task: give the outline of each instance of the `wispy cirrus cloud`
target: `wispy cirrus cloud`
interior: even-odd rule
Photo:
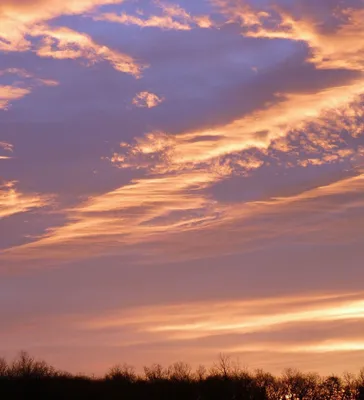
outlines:
[[[0,77],[10,75],[20,79],[15,80],[12,84],[4,85],[0,85],[0,110],[7,110],[11,106],[13,102],[21,99],[28,95],[35,89],[40,86],[56,86],[59,84],[57,81],[50,79],[39,78],[24,69],[14,68],[9,68],[4,70],[0,70]]]
[[[163,133],[149,134],[137,139],[135,145],[122,144],[123,151],[120,157],[115,153],[113,160],[122,167],[124,162],[127,167],[143,165],[143,160],[155,172],[168,170],[172,171],[193,168],[197,165],[211,164],[213,169],[220,158],[240,153],[250,149],[259,149],[265,154],[272,144],[283,143],[293,129],[299,130],[309,123],[316,123],[317,138],[312,135],[312,140],[316,140],[316,144],[321,143],[323,148],[332,139],[325,128],[326,123],[340,135],[340,129],[348,122],[353,135],[362,135],[363,129],[360,121],[362,100],[358,97],[364,90],[364,81],[360,80],[344,86],[335,87],[311,94],[293,94],[284,96],[282,100],[263,110],[251,114],[226,125],[206,130],[184,133],[174,136]],[[343,114],[336,124],[337,113],[327,113],[332,108],[337,108]],[[333,155],[329,148],[325,148],[329,155]],[[350,109],[354,113],[350,118]],[[354,124],[351,128],[349,120]],[[306,144],[309,145],[309,139]]]
[[[32,254],[38,246],[47,247],[58,255],[57,246],[65,244],[79,248],[91,242],[100,244],[98,251],[102,252],[117,243],[126,246],[137,243],[145,243],[170,233],[198,231],[209,230],[234,221],[252,221],[249,230],[259,215],[272,215],[276,218],[283,218],[281,212],[289,203],[294,209],[306,201],[309,190],[301,190],[302,197],[285,196],[279,201],[271,199],[266,202],[252,202],[244,206],[243,213],[239,215],[240,205],[227,206],[214,200],[209,190],[222,180],[228,179],[236,173],[249,174],[278,158],[278,163],[285,167],[300,167],[315,166],[349,161],[357,170],[355,174],[361,177],[362,147],[356,142],[353,147],[345,146],[341,130],[347,129],[352,140],[362,137],[362,100],[360,96],[364,89],[363,77],[356,76],[340,84],[304,92],[277,93],[273,101],[229,123],[210,128],[173,134],[155,132],[136,138],[132,144],[122,143],[122,151],[113,155],[112,160],[117,166],[132,169],[145,169],[146,176],[107,193],[92,197],[78,207],[64,211],[70,222],[60,228],[50,229],[42,239],[19,249],[12,249],[9,253]],[[325,190],[315,190],[311,201],[319,205]],[[361,191],[361,178],[351,182]],[[266,232],[272,229],[268,236],[275,237],[274,227],[270,225]],[[349,193],[341,180],[339,186],[344,193]],[[339,116],[334,112],[329,112],[334,109],[338,110]],[[285,159],[286,155],[292,155],[290,160]],[[169,13],[181,13],[179,9]],[[287,231],[293,229],[288,224]]]
[[[31,28],[37,24],[57,17],[61,15],[75,15],[83,13],[93,9],[98,6],[106,4],[115,4],[122,3],[123,0],[82,0],[77,2],[70,0],[63,1],[55,0],[48,1],[42,0],[27,1],[7,0],[0,4],[0,21],[3,28],[0,37],[0,49],[3,51],[26,51],[32,49],[32,43],[25,37],[31,32]]]
[[[187,302],[182,304],[160,305],[145,307],[136,307],[124,310],[111,312],[99,317],[86,318],[79,323],[86,331],[110,337],[108,343],[118,345],[117,333],[125,332],[124,345],[133,349],[137,346],[147,346],[153,349],[167,348],[177,357],[188,349],[192,349],[197,353],[196,362],[202,358],[211,364],[214,359],[213,349],[218,349],[233,356],[244,357],[244,361],[252,365],[259,364],[261,354],[264,354],[264,360],[277,360],[277,354],[283,358],[294,354],[297,360],[307,354],[311,357],[325,353],[334,355],[338,359],[348,353],[363,351],[364,344],[360,336],[360,328],[364,303],[362,294],[329,293],[305,295],[301,297],[268,298],[224,301]],[[303,363],[304,369],[312,368],[312,364]],[[279,363],[273,361],[273,368],[279,370]],[[320,366],[325,370],[325,364]],[[329,325],[333,329],[326,329]]]
[[[165,340],[177,339],[184,340],[200,338],[222,334],[230,334],[235,333],[244,334],[261,332],[277,327],[287,328],[287,325],[293,325],[301,323],[335,321],[355,320],[363,318],[364,302],[362,293],[346,294],[329,294],[315,294],[311,296],[253,299],[230,301],[211,301],[163,306],[133,308],[125,312],[115,313],[88,321],[85,325],[92,329],[98,329],[113,328],[128,325],[140,332],[147,332],[151,334],[161,334]]]
[[[143,19],[137,16],[129,15],[125,13],[119,15],[111,13],[106,13],[94,18],[97,20],[99,20],[117,23],[128,25],[136,25],[143,28],[159,28],[164,29],[185,30],[189,30],[192,28],[189,24],[173,20],[170,16],[152,16],[146,19]]]
[[[144,28],[158,28],[168,30],[176,30],[187,31],[193,29],[194,27],[205,28],[210,28],[213,26],[213,22],[208,15],[193,16],[177,4],[167,3],[168,2],[154,1],[157,7],[162,10],[162,15],[152,15],[147,17],[143,17],[136,15],[130,15],[124,12],[120,14],[110,13],[104,13],[93,18],[96,20],[100,20],[117,23],[128,25],[135,25]]]
[[[268,242],[286,238],[308,241],[342,240],[342,233],[349,228],[353,236],[345,237],[349,242],[357,239],[363,222],[360,216],[364,206],[362,195],[364,191],[363,173],[308,190],[303,190],[297,187],[298,194],[245,202],[219,203],[210,195],[206,195],[206,190],[218,180],[224,178],[221,174],[216,176],[205,170],[204,176],[199,170],[194,173],[140,180],[119,189],[91,199],[79,207],[68,211],[69,222],[62,227],[51,229],[41,238],[34,242],[4,251],[1,258],[8,260],[20,260],[25,258],[36,262],[49,261],[56,258],[58,262],[108,253],[126,254],[141,245],[147,245],[145,252],[149,260],[167,261],[171,257],[174,261],[197,259],[203,257],[207,250],[210,255],[241,253],[252,249],[257,242]],[[349,218],[344,222],[331,216],[349,212],[354,218]],[[222,238],[219,232],[234,232],[234,235]],[[69,253],[63,251],[65,245],[69,247]],[[91,244],[99,245],[90,248]]]
[[[103,5],[110,4],[118,4],[124,2],[120,0],[85,0],[78,2],[71,1],[61,2],[57,0],[50,2],[41,1],[29,2],[17,2],[9,0],[2,5],[0,11],[0,22],[3,28],[0,38],[0,50],[10,52],[19,52],[32,51],[41,57],[50,57],[58,59],[78,59],[83,58],[93,63],[102,60],[108,61],[116,70],[140,77],[141,66],[131,57],[105,45],[97,44],[89,35],[64,27],[58,27],[54,28],[47,25],[46,22],[62,15],[79,15]],[[41,38],[40,46],[32,42],[31,38]]]
[[[41,208],[45,206],[50,204],[51,198],[52,197],[44,195],[36,194],[24,194],[17,190],[16,186],[16,182],[2,182],[0,186],[0,219],[12,216],[12,215],[29,211],[37,208]]]
[[[323,22],[321,12],[315,12],[315,7],[311,7],[309,2],[306,6],[302,0],[288,4],[282,1],[278,1],[273,4],[258,8],[249,1],[231,0],[214,0],[215,5],[219,7],[220,11],[228,17],[230,22],[239,22],[242,26],[244,36],[256,38],[281,39],[306,42],[312,53],[308,61],[314,63],[317,68],[326,69],[344,68],[362,71],[364,60],[364,49],[363,44],[364,40],[364,14],[361,2],[353,2],[351,6],[343,4],[339,8],[334,1],[329,5],[323,5],[331,15]]]
[[[60,28],[51,28],[47,26],[36,26],[32,32],[33,37],[41,37],[41,44],[36,50],[36,54],[41,57],[48,57],[56,59],[86,59],[91,63],[95,63],[101,61],[107,61],[112,65],[115,70],[133,75],[139,77],[141,73],[142,67],[135,62],[132,57],[121,53],[106,46],[95,43],[89,35],[77,32],[71,29],[62,27]]]

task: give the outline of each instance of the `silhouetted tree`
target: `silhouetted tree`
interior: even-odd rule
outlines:
[[[176,362],[169,367],[167,371],[167,375],[170,380],[181,382],[181,381],[190,382],[192,379],[192,368],[189,364],[182,362]]]
[[[4,378],[8,376],[9,368],[7,363],[5,359],[4,358],[0,358],[0,378]]]
[[[22,378],[42,378],[55,376],[56,372],[54,368],[50,366],[44,361],[37,361],[26,352],[22,351],[19,356],[8,368],[8,373],[11,377]]]
[[[132,383],[136,382],[137,378],[134,367],[127,364],[122,364],[124,365],[116,365],[111,368],[105,377],[106,380],[122,381],[128,383]]]
[[[144,369],[144,376],[138,376],[133,367],[127,364],[116,365],[110,369],[103,379],[59,372],[45,362],[36,360],[23,351],[17,359],[10,363],[0,357],[0,400],[25,400],[29,399],[46,400],[103,400],[230,400],[364,400],[364,369],[356,376],[347,373],[341,378],[336,376],[322,377],[316,374],[302,372],[288,368],[279,378],[259,369],[252,374],[228,356],[222,354],[209,372],[201,365],[194,373],[189,363],[177,362],[165,369],[158,363]]]
[[[168,371],[165,370],[162,365],[158,364],[153,364],[152,366],[148,367],[144,367],[144,373],[147,380],[151,382],[160,381],[164,380],[168,378]]]

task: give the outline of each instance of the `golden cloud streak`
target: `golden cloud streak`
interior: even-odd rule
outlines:
[[[336,9],[337,25],[335,30],[323,31],[322,22],[316,15],[305,15],[300,11],[300,18],[294,17],[295,3],[286,9],[277,6],[262,10],[255,9],[245,1],[229,0],[213,0],[222,13],[228,16],[230,22],[240,22],[245,29],[244,35],[249,37],[275,39],[283,39],[306,42],[314,54],[309,60],[319,68],[325,69],[332,68],[336,69],[341,68],[363,71],[364,63],[364,10],[351,8]],[[272,15],[278,12],[278,18]]]
[[[84,58],[93,63],[103,60],[110,62],[114,69],[123,72],[139,77],[141,72],[141,67],[135,63],[132,57],[111,49],[106,46],[100,45],[94,42],[88,35],[79,33],[68,28],[58,28],[52,29],[46,26],[38,26],[33,28],[31,35],[36,36],[43,37],[42,44],[36,51],[37,55],[41,57],[48,57],[58,59],[71,59]]]
[[[74,31],[68,28],[52,28],[43,23],[61,15],[78,15],[93,10],[97,7],[109,4],[119,4],[124,0],[86,0],[76,1],[72,0],[64,1],[55,0],[49,1],[34,1],[37,6],[7,0],[0,8],[0,23],[2,30],[0,37],[0,51],[26,51],[33,50],[34,45],[25,36],[42,37],[42,44],[34,51],[41,57],[50,57],[58,59],[73,59],[84,58],[92,62],[103,60],[108,61],[117,70],[139,77],[142,67],[131,57],[103,45],[95,43],[88,35]]]
[[[149,28],[154,27],[162,29],[185,30],[190,30],[191,28],[189,24],[183,23],[178,21],[174,21],[170,16],[152,16],[147,19],[144,19],[124,13],[120,15],[110,13],[106,13],[94,18],[97,20],[101,20],[123,24],[128,25],[136,25],[145,28]]]
[[[214,25],[208,15],[196,16],[192,16],[179,6],[175,4],[168,4],[157,1],[155,2],[162,10],[164,15],[159,16],[157,15],[153,15],[147,18],[143,18],[136,16],[129,15],[125,13],[119,15],[112,13],[105,13],[95,17],[94,20],[101,20],[123,24],[128,25],[135,25],[144,28],[158,28],[168,30],[191,30],[194,24],[201,28],[209,28]]]
[[[163,135],[162,139],[173,145],[173,152],[168,158],[169,167],[173,170],[208,162],[223,156],[240,152],[251,148],[268,149],[273,141],[285,137],[293,128],[298,129],[306,123],[317,121],[327,110],[344,108],[353,101],[359,95],[364,92],[364,80],[358,80],[347,85],[326,89],[319,92],[306,94],[289,94],[281,101],[264,110],[255,112],[245,117],[236,120],[229,124],[212,129],[184,133],[171,138],[167,135]],[[148,153],[156,138],[152,135],[144,137],[134,149],[141,154]],[[207,137],[216,138],[215,140],[207,141],[203,139]],[[262,131],[266,134],[261,135]]]
[[[103,237],[108,241],[115,237],[119,243],[137,242],[149,236],[164,233],[168,230],[179,230],[194,224],[208,221],[208,216],[204,215],[200,216],[192,214],[188,218],[188,212],[214,206],[208,204],[208,200],[204,196],[200,195],[197,189],[201,189],[207,186],[214,178],[211,174],[191,173],[184,176],[168,176],[161,178],[135,181],[131,184],[101,196],[92,198],[80,207],[69,211],[74,221],[68,225],[50,231],[48,236],[35,243],[34,246],[45,246],[62,243],[71,243],[76,240],[89,238],[103,241]],[[169,215],[172,211],[185,213],[185,218],[173,220],[169,219],[158,221],[158,218]],[[29,248],[34,247],[30,243]]]
[[[211,174],[211,171],[195,172],[140,180],[111,192],[93,198],[79,207],[68,211],[69,223],[59,228],[50,229],[44,237],[35,242],[6,250],[2,255],[7,258],[52,259],[59,261],[64,259],[94,255],[117,249],[122,253],[130,247],[139,243],[154,243],[154,253],[158,254],[160,240],[164,245],[162,251],[164,258],[173,255],[174,260],[200,257],[199,251],[205,252],[208,247],[210,254],[243,251],[255,240],[274,238],[287,234],[291,237],[317,231],[322,232],[323,226],[332,235],[336,232],[343,232],[343,228],[327,227],[335,222],[327,218],[331,213],[351,209],[355,210],[364,207],[364,202],[356,197],[364,191],[364,175],[362,174],[310,190],[291,196],[244,203],[220,204],[205,195],[202,191],[224,176]],[[214,244],[214,232],[231,229],[235,234],[225,241]],[[353,234],[356,224],[360,232],[361,220],[357,217],[350,228]],[[336,204],[335,197],[344,195],[347,200]],[[306,213],[310,215],[310,227],[304,221]],[[70,251],[64,252],[65,243],[69,247]],[[198,247],[195,239],[194,234],[198,234]],[[260,230],[255,224],[259,220]],[[84,247],[88,248],[87,252],[82,251]],[[303,218],[292,217],[297,214]],[[89,248],[90,244],[99,244]]]
[[[31,93],[35,87],[44,86],[56,86],[59,84],[57,81],[49,79],[37,78],[33,75],[24,70],[13,68],[11,68],[4,71],[1,71],[0,74],[14,74],[22,78],[27,80],[23,87],[18,86],[18,84],[8,85],[0,85],[0,109],[6,110],[12,105],[12,101],[20,100]],[[0,147],[4,147],[0,141]],[[5,146],[5,150],[9,150],[9,148]]]
[[[5,338],[9,337],[8,348],[15,351],[23,341],[24,326],[27,325],[27,338],[31,348],[38,345],[40,339],[49,346],[60,347],[66,351],[74,351],[75,345],[82,351],[101,343],[100,349],[103,353],[109,349],[118,349],[138,364],[161,361],[160,355],[165,353],[164,362],[171,362],[178,359],[192,362],[196,366],[202,362],[208,365],[212,363],[220,352],[233,355],[244,355],[244,362],[252,368],[264,366],[280,372],[285,366],[298,363],[305,369],[317,368],[313,363],[313,356],[320,356],[325,353],[325,359],[336,361],[327,368],[327,363],[317,366],[327,373],[333,373],[332,367],[344,368],[342,361],[346,360],[345,369],[357,367],[360,360],[350,360],[349,366],[347,361],[348,353],[363,351],[363,342],[361,333],[364,317],[364,293],[340,293],[306,294],[282,297],[253,298],[230,300],[210,300],[195,302],[181,302],[177,304],[140,306],[111,310],[67,313],[56,315],[28,316],[20,321],[11,321],[0,334]],[[305,332],[302,338],[297,332]]]
[[[35,194],[23,194],[16,190],[15,186],[15,182],[6,182],[0,186],[0,219],[8,217],[15,214],[26,212],[33,209],[40,208],[44,207],[50,204],[51,198],[48,196],[43,196]]]
[[[0,50],[7,51],[23,51],[30,50],[32,44],[24,37],[31,32],[31,28],[35,25],[62,15],[74,15],[81,14],[94,9],[99,6],[107,4],[118,4],[124,0],[82,0],[78,1],[70,0],[36,0],[27,2],[23,2],[15,0],[3,0],[0,6],[0,25],[3,27],[0,35]]]
[[[347,339],[349,340],[330,340],[312,344],[296,345],[289,345],[281,343],[278,346],[271,343],[263,344],[257,344],[233,347],[228,349],[227,352],[233,354],[250,352],[279,353],[310,354],[352,352],[359,352],[364,351],[364,341]]]
[[[272,331],[283,331],[308,323],[322,323],[344,321],[355,321],[364,319],[364,298],[362,292],[352,294],[333,294],[276,298],[253,299],[229,301],[211,301],[164,306],[159,306],[132,308],[121,312],[115,312],[105,316],[86,319],[79,324],[82,329],[100,331],[110,329],[127,329],[139,336],[144,338],[145,342],[162,341],[174,341],[181,342],[224,335],[235,335],[256,334]],[[255,340],[243,346],[224,345],[224,351],[233,352],[269,351],[284,353],[296,352],[301,353],[310,352],[314,353],[364,350],[363,342],[350,338],[337,340],[328,338],[322,340],[301,345],[297,343],[289,344],[282,342],[271,344],[260,343]]]

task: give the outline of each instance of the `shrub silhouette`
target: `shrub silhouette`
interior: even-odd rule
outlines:
[[[194,372],[189,364],[182,362],[177,362],[166,368],[157,363],[144,368],[144,375],[138,375],[133,367],[127,364],[114,365],[103,378],[98,378],[71,374],[58,371],[44,361],[37,360],[25,352],[21,352],[15,361],[8,363],[0,357],[0,400],[36,399],[41,400],[115,400],[246,400],[364,400],[364,368],[358,375],[346,374],[342,377],[334,376],[322,377],[317,374],[305,373],[292,369],[286,369],[280,377],[257,369],[254,373],[240,367],[239,363],[224,355],[220,355],[217,361],[209,371],[201,365]]]
[[[44,361],[37,361],[26,352],[22,351],[20,354],[18,359],[14,361],[11,365],[7,367],[8,375],[13,378],[21,378],[25,379],[36,378],[43,378],[56,376],[56,372],[54,368],[50,366]]]
[[[117,365],[111,368],[108,373],[105,377],[106,380],[110,380],[128,383],[133,383],[137,381],[137,375],[136,375],[134,367],[127,364],[122,364],[124,365]]]

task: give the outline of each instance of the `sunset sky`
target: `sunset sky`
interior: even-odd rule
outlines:
[[[157,362],[167,364],[178,360],[210,366],[220,353],[230,354],[252,369],[261,368],[277,373],[290,366],[326,374],[359,370],[364,361],[364,0],[0,0],[0,355],[12,359],[22,348],[64,370],[100,374],[113,364],[125,362],[139,367]]]

